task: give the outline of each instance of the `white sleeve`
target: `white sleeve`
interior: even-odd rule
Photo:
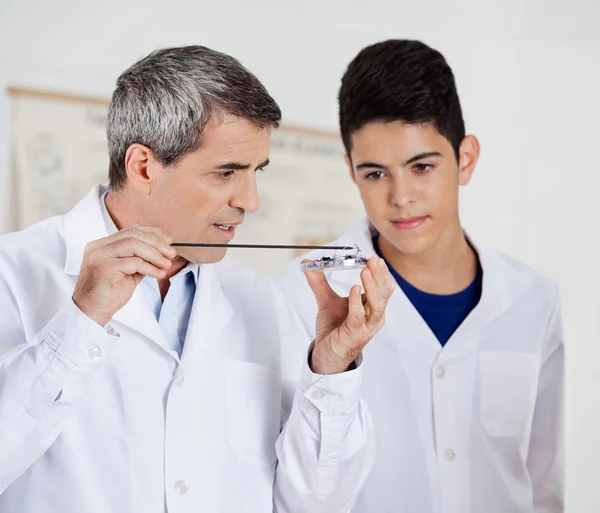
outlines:
[[[2,311],[0,318],[0,494],[19,477],[47,450],[58,436],[64,421],[98,369],[118,340],[119,336],[111,327],[103,328],[83,314],[71,300],[63,306],[46,326],[30,340],[26,340],[23,324],[17,303],[7,286],[0,281],[0,307]]]
[[[541,366],[527,464],[532,484],[534,509],[535,513],[563,513],[564,509],[564,348],[560,304],[557,293],[555,304],[548,327],[545,342],[546,350]]]
[[[356,369],[339,374],[326,376],[315,374],[308,367],[307,348],[310,342],[294,317],[288,316],[284,333],[282,364],[284,379],[284,418],[288,419],[284,426],[276,446],[278,463],[275,480],[274,499],[275,511],[279,513],[327,513],[348,511],[355,502],[374,464],[376,449],[375,436],[371,418],[364,401],[359,394],[362,372],[362,356],[356,360]],[[286,370],[295,366],[301,371],[299,380],[285,379]]]

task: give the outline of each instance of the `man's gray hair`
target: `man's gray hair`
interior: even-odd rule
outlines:
[[[134,64],[119,77],[108,111],[107,130],[109,157],[109,176],[111,189],[120,189],[127,180],[125,165],[126,150],[133,144],[137,143],[148,147],[163,165],[174,165],[185,155],[199,148],[204,127],[217,112],[225,112],[247,119],[261,128],[271,127],[277,128],[281,119],[281,113],[277,104],[257,78],[235,59],[229,56],[201,46],[186,46],[156,51]]]

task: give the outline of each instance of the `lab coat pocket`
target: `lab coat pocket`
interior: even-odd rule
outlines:
[[[230,361],[225,363],[226,400],[227,422],[227,433],[229,445],[239,460],[261,466],[274,464],[276,460],[275,444],[279,434],[280,426],[281,397],[280,384],[276,371],[268,367],[245,361]]]
[[[490,436],[499,437],[517,437],[525,435],[532,419],[536,396],[539,362],[539,356],[535,353],[526,353],[495,351],[482,351],[479,356],[480,380],[480,419],[483,427]]]

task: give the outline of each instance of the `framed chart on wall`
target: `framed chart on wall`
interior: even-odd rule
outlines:
[[[96,184],[107,182],[108,160],[105,130],[108,100],[18,88],[11,88],[12,108],[12,156],[17,192],[18,228],[23,228],[51,216],[67,212]],[[363,214],[362,205],[355,187],[349,177],[343,158],[343,148],[338,134],[284,125],[272,135],[269,168],[257,175],[261,207],[258,212],[248,215],[236,234],[235,243],[272,244],[321,244],[334,239]],[[276,273],[297,253],[287,250],[231,249],[227,254],[269,275]]]

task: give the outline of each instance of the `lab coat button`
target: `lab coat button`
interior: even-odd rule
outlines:
[[[186,494],[188,490],[188,488],[186,482],[182,480],[180,480],[175,483],[175,490],[177,494],[182,495]]]
[[[96,346],[93,347],[88,350],[88,355],[91,360],[96,360],[100,358],[102,354],[101,349]]]
[[[447,449],[444,454],[445,459],[450,462],[454,461],[454,460],[456,456],[455,452],[451,449]]]
[[[319,390],[314,390],[311,395],[313,399],[318,400],[322,399],[324,396],[325,395],[323,391]]]
[[[442,379],[446,376],[446,370],[445,366],[441,365],[442,366],[438,366],[435,371],[435,374],[437,378]]]
[[[184,376],[181,376],[177,378],[174,383],[175,386],[178,387],[182,386],[184,382]]]

